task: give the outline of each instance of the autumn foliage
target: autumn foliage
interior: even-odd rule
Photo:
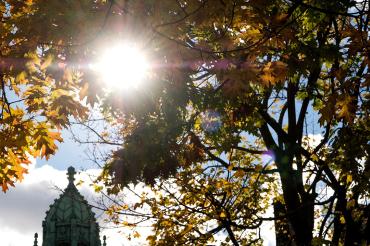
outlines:
[[[149,0],[127,1],[35,1],[1,1],[2,19],[0,33],[1,56],[0,65],[1,78],[0,151],[0,180],[5,191],[8,185],[21,180],[29,155],[47,157],[56,151],[55,141],[62,141],[57,131],[68,126],[72,117],[84,122],[88,107],[98,105],[106,120],[116,131],[99,133],[99,143],[119,146],[107,159],[100,179],[110,194],[117,194],[135,184],[147,183],[151,191],[138,194],[139,200],[130,204],[123,199],[116,202],[106,210],[116,224],[135,229],[140,223],[150,221],[154,233],[146,239],[152,245],[204,245],[217,241],[217,235],[224,235],[223,245],[263,244],[259,232],[264,221],[275,221],[277,241],[283,245],[321,245],[330,241],[333,245],[370,244],[369,167],[369,85],[369,1],[342,1],[219,0],[159,1]],[[134,40],[147,54],[152,64],[152,72],[145,82],[145,86],[126,92],[118,90],[103,90],[99,78],[87,67],[98,55],[101,46],[110,45],[115,40]],[[267,216],[266,210],[275,207],[274,215]],[[141,237],[136,230],[132,237]]]
[[[82,81],[83,70],[87,65],[87,44],[93,42],[104,26],[104,21],[109,6],[101,2],[83,1],[70,1],[63,3],[59,1],[30,1],[0,1],[0,8],[1,19],[0,28],[0,80],[0,127],[0,184],[5,192],[11,184],[22,180],[25,173],[31,157],[48,158],[56,152],[57,148],[56,142],[63,142],[60,133],[61,129],[69,126],[72,119],[84,119],[87,115],[87,105],[79,100],[87,94],[86,75]],[[90,97],[96,99],[99,91]]]

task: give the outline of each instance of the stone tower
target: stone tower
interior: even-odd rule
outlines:
[[[93,212],[92,212],[91,207],[79,192],[74,184],[75,169],[72,167],[68,167],[68,177],[69,183],[67,187],[57,200],[55,199],[54,204],[50,205],[50,209],[46,212],[46,216],[42,224],[43,230],[43,241],[42,246],[101,246],[101,242],[99,236],[99,227],[97,223]],[[37,245],[37,234],[35,234],[35,240],[34,245]],[[105,236],[103,245],[106,245]]]

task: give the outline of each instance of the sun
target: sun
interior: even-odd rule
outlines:
[[[129,44],[119,44],[121,45],[116,45],[105,50],[97,64],[93,68],[98,71],[102,78],[105,84],[108,89],[138,89],[148,75],[149,64],[145,56],[136,46]]]

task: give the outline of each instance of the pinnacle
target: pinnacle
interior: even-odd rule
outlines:
[[[76,174],[75,169],[74,167],[70,166],[68,169],[67,175],[68,175],[69,184],[73,184],[74,180],[75,180],[74,175]]]

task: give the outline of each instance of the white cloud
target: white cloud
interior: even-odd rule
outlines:
[[[32,245],[35,231],[39,234],[39,245],[42,245],[42,222],[49,207],[60,194],[60,189],[64,189],[68,183],[65,170],[58,170],[51,166],[47,165],[36,167],[35,161],[29,167],[29,174],[25,175],[24,181],[12,188],[6,193],[0,193],[0,230],[1,246],[15,246]],[[138,239],[134,238],[130,242],[125,236],[132,231],[126,228],[102,229],[99,236],[107,235],[107,244],[110,246],[137,246],[145,245],[144,240],[150,232],[150,227],[142,227],[137,230],[143,236]],[[89,169],[76,174],[76,181],[83,180],[83,184],[78,187],[81,193],[89,202],[93,203],[97,197],[90,185],[92,178],[99,174],[99,169]],[[275,246],[274,237],[273,224],[269,223],[264,223],[261,234],[265,241],[263,245],[270,246]],[[95,210],[100,224],[106,226],[103,222],[105,215],[100,210]]]
[[[52,186],[51,180],[60,184],[61,178],[63,172],[59,171],[48,166],[44,166],[40,168],[35,168],[35,161],[30,167],[29,174],[25,175],[25,179],[22,184],[17,184],[15,188],[11,188],[7,193],[0,193],[0,222],[1,226],[0,231],[1,245],[7,246],[16,245],[32,245],[33,241],[33,236],[35,232],[41,233],[41,224],[49,205],[58,197],[58,193]]]
[[[275,246],[276,244],[276,237],[275,232],[274,221],[264,221],[261,226],[261,236],[263,240],[264,240],[263,245],[268,246]],[[273,208],[274,207],[270,206],[264,215],[264,217],[274,217],[274,213]]]
[[[303,141],[303,145],[306,146],[307,146],[313,149],[319,145],[323,139],[323,136],[320,134],[309,134],[305,136],[304,135]]]
[[[66,171],[60,171],[48,165],[37,167],[35,165],[35,160],[29,167],[29,174],[25,175],[24,181],[12,188],[6,193],[0,193],[0,230],[1,246],[15,246],[32,245],[35,231],[39,234],[39,246],[42,242],[42,222],[45,217],[45,213],[53,202],[59,197],[60,189],[64,189],[67,185]],[[76,174],[76,180],[84,180],[83,185],[79,189],[88,201],[92,201],[96,196],[92,189],[89,185],[90,181],[90,175],[96,176],[100,171],[96,169],[90,169]],[[102,231],[100,236],[106,235],[108,245],[120,246],[125,241],[123,236],[117,233],[117,229],[114,230]],[[100,212],[94,211],[98,214]]]

